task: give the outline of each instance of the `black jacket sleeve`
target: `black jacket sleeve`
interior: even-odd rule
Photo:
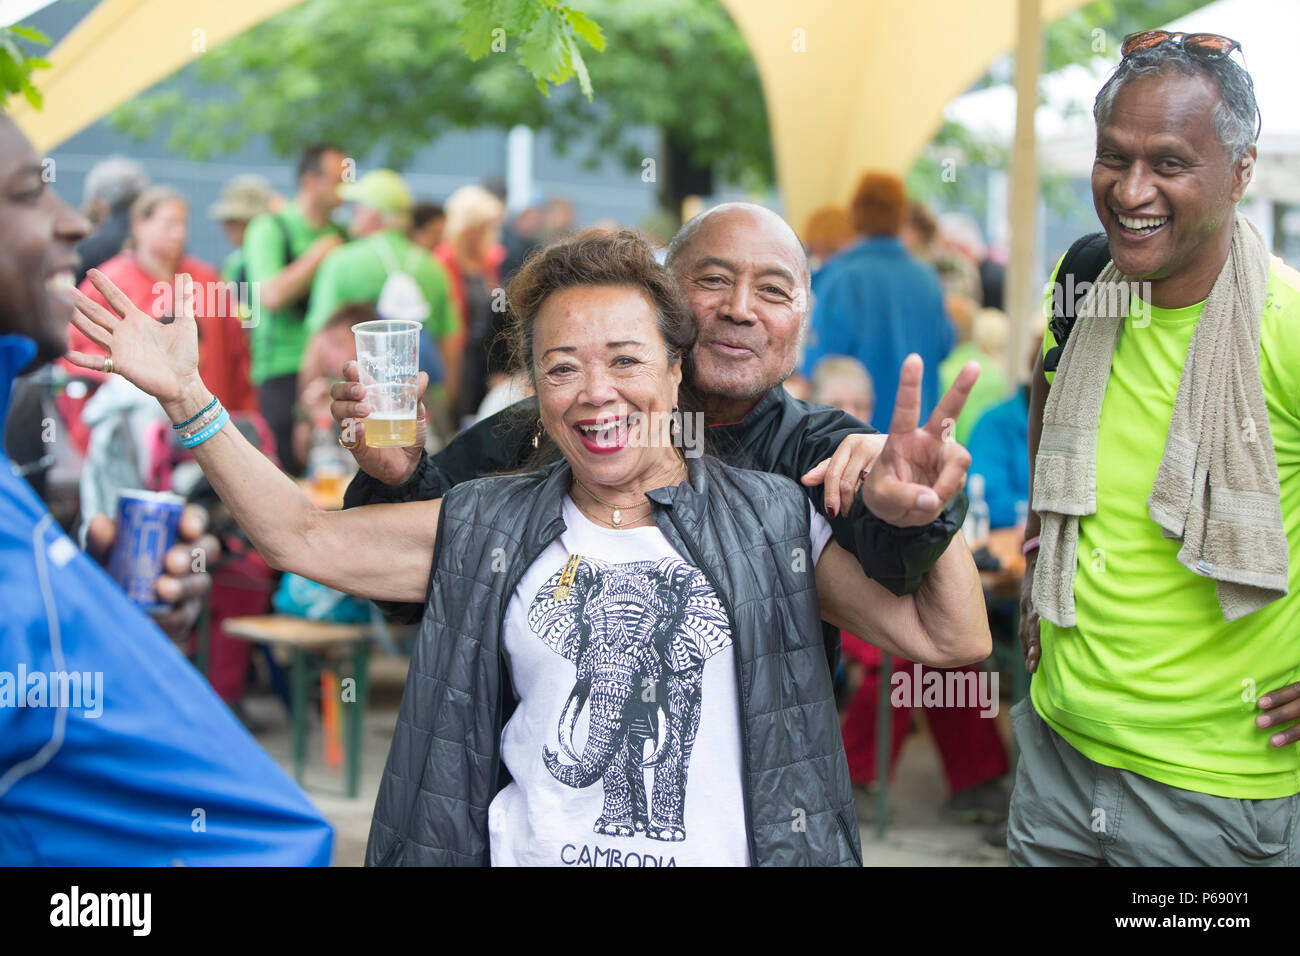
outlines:
[[[534,433],[530,425],[537,416],[524,413],[535,407],[535,400],[527,399],[466,429],[436,455],[422,454],[416,469],[410,478],[397,486],[389,486],[359,471],[345,492],[344,507],[351,508],[370,504],[434,500],[443,496],[456,484],[494,473],[510,471],[522,466],[532,451],[531,440]],[[419,622],[425,605],[375,602],[391,620],[409,624]]]
[[[836,542],[856,556],[865,573],[895,594],[901,595],[914,592],[921,586],[922,579],[946,549],[965,519],[968,501],[964,491],[958,493],[935,522],[922,527],[902,528],[889,524],[873,514],[857,495],[848,512],[835,518],[826,515],[822,485],[811,488],[803,486],[815,508],[828,519]],[[851,434],[874,433],[873,429],[846,413],[831,407],[792,402],[792,406],[806,415],[801,428],[783,431],[789,436],[780,457],[786,460],[791,471],[779,467],[772,470],[789,474],[796,480],[832,454],[842,441]]]

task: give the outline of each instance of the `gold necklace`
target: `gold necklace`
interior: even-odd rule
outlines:
[[[619,527],[622,522],[622,511],[640,508],[643,504],[648,506],[652,503],[648,500],[635,505],[625,506],[606,501],[593,493],[575,474],[572,479],[593,499],[604,506],[612,509],[612,516],[611,520],[614,527]],[[679,467],[673,477],[673,483],[686,468],[685,458],[680,460]]]

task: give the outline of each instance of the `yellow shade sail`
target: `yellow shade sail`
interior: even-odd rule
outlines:
[[[38,112],[20,97],[11,97],[6,109],[41,152],[51,151],[128,100],[146,90],[225,41],[301,0],[101,0],[48,55],[51,67],[36,74],[33,80],[43,94],[44,108]]]
[[[776,165],[787,217],[797,228],[814,208],[826,202],[847,203],[861,173],[867,168],[905,173],[940,128],[944,105],[967,90],[997,57],[1014,49],[1017,0],[752,0],[721,0],[743,33],[760,71],[772,133]],[[1041,0],[1041,17],[1045,24],[1083,5],[1084,0]]]

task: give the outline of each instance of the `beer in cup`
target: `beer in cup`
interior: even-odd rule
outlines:
[[[365,400],[373,410],[365,420],[365,443],[371,447],[411,446],[416,444],[419,363],[418,359],[420,323],[414,321],[381,319],[353,325],[361,384],[365,391]]]

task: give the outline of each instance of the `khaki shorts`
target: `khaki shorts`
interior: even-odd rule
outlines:
[[[1300,809],[1300,794],[1273,799],[1247,800],[1214,796],[1169,786],[1135,773],[1098,764],[1077,751],[1042,720],[1027,696],[1009,712],[1021,753],[1010,810],[1007,843],[1012,866],[1291,866],[1297,861],[1297,819]]]

